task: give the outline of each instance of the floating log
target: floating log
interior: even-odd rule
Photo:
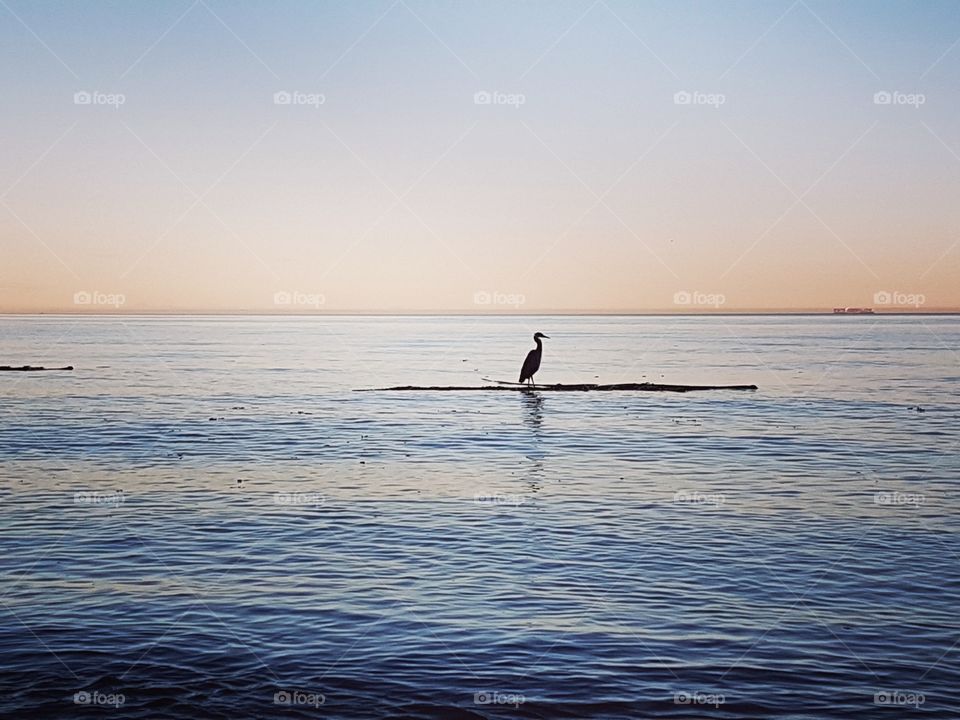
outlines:
[[[513,391],[527,392],[534,391],[568,392],[609,391],[674,392],[687,392],[709,390],[757,390],[757,385],[685,385],[648,383],[593,384],[561,384],[529,386],[517,384],[505,384],[474,386],[399,386],[375,389],[369,388],[357,390],[370,392],[377,391]]]
[[[55,368],[48,368],[41,366],[34,366],[28,365],[18,366],[0,365],[0,371],[19,371],[23,372],[42,371],[53,371],[57,370],[64,371],[70,371],[74,370],[74,366],[67,366]]]

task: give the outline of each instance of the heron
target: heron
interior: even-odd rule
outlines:
[[[535,387],[535,383],[533,377],[538,370],[540,366],[542,355],[542,347],[541,338],[549,339],[549,337],[540,332],[536,332],[533,337],[536,344],[536,348],[529,351],[525,359],[521,369],[519,383],[523,383],[527,381]]]

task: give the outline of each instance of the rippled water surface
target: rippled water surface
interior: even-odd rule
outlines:
[[[75,365],[74,372],[0,373],[0,528],[0,715],[57,717],[780,718],[957,717],[960,712],[960,543],[958,537],[960,317],[436,318],[349,317],[277,318],[0,317],[0,364]],[[549,334],[538,382],[756,383],[759,391],[689,393],[353,392],[400,384],[477,385],[483,377],[513,380],[535,330]]]

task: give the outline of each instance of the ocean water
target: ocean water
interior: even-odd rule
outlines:
[[[101,317],[0,317],[0,364],[75,365],[74,372],[0,373],[0,715],[12,717],[637,718],[953,718],[960,715],[960,496],[957,492],[960,430],[960,317]],[[692,393],[354,392],[394,385],[472,385],[487,377],[514,381],[535,330],[548,333],[538,382],[756,383],[759,390]]]

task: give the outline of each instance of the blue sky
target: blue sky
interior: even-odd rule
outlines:
[[[126,310],[272,309],[277,291],[322,295],[324,310],[516,310],[475,306],[477,292],[521,294],[525,310],[671,310],[679,292],[722,295],[726,309],[772,309],[867,305],[882,291],[923,295],[926,307],[960,307],[957,198],[960,152],[957,126],[960,6],[950,2],[550,2],[159,3],[0,3],[3,166],[0,170],[0,232],[7,260],[0,272],[0,309],[73,311],[78,290],[123,294]],[[275,104],[276,93],[293,93],[292,104]],[[77,104],[76,93],[90,93],[91,104]]]

